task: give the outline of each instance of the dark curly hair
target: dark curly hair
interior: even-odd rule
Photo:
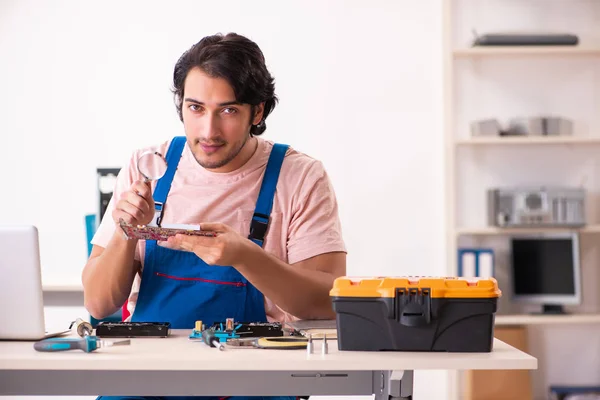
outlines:
[[[184,86],[187,75],[192,68],[199,68],[211,77],[226,79],[232,87],[237,101],[241,103],[252,105],[251,119],[254,115],[255,107],[261,103],[265,102],[262,120],[256,125],[252,125],[250,135],[261,135],[266,129],[265,120],[274,108],[278,100],[274,92],[274,80],[267,69],[263,53],[256,43],[245,37],[234,33],[229,33],[225,35],[219,34],[205,37],[181,55],[175,66],[173,77],[173,93],[178,114],[181,121],[183,121],[182,111]]]

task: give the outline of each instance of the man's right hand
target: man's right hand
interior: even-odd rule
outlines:
[[[115,223],[118,227],[121,218],[126,222],[133,225],[148,225],[152,220],[155,213],[154,206],[155,206],[150,186],[146,183],[142,181],[136,181],[131,185],[130,189],[122,194],[113,211],[112,216]]]

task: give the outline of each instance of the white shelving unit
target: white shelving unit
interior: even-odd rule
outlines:
[[[518,234],[536,232],[547,233],[556,232],[573,231],[582,234],[596,234],[600,233],[600,225],[594,224],[595,225],[590,225],[577,229],[553,228],[504,228],[492,227],[470,228],[456,228],[455,231],[457,236],[485,236],[498,235],[496,236]]]
[[[538,325],[561,324],[600,324],[600,314],[567,314],[563,315],[500,315],[496,316],[495,326],[524,325]]]
[[[457,275],[457,250],[461,245],[491,247],[510,235],[530,232],[577,231],[589,245],[600,231],[600,207],[588,214],[588,223],[585,227],[568,229],[560,228],[506,229],[486,225],[485,208],[485,192],[489,187],[532,183],[543,178],[542,184],[554,183],[567,185],[584,184],[591,196],[585,201],[600,204],[600,97],[600,2],[583,0],[542,2],[533,0],[512,1],[500,0],[444,0],[444,101],[447,256],[448,276]],[[573,135],[558,137],[471,137],[468,123],[474,120],[496,118],[502,123],[511,117],[532,116],[536,113],[557,115],[574,120]],[[577,46],[544,46],[470,47],[473,29],[481,33],[517,30],[559,31],[577,34],[581,40]],[[589,306],[585,312],[562,315],[496,314],[496,326],[524,325],[529,326],[579,326],[600,324],[600,310],[589,311]],[[451,373],[448,399],[461,400],[461,374]],[[600,251],[586,258],[587,270],[600,269]],[[596,286],[588,281],[584,286],[584,299],[587,284],[588,295]],[[504,297],[509,297],[509,291],[502,287]],[[538,386],[535,398],[542,396]],[[548,168],[546,175],[539,171]],[[600,274],[591,277],[597,281]]]
[[[528,46],[526,47],[518,46],[487,47],[456,49],[452,51],[452,55],[456,58],[471,58],[478,57],[501,56],[544,56],[548,55],[573,56],[600,56],[600,48],[594,47],[585,47],[577,46],[573,47],[563,46]]]
[[[485,137],[461,139],[455,141],[455,146],[495,146],[516,145],[520,146],[525,145],[595,145],[600,145],[600,137],[581,137],[575,136],[557,137],[548,137],[541,136],[537,137]]]
[[[62,285],[46,284],[42,286],[42,288],[44,292],[71,292],[75,293],[79,292],[83,292],[83,286],[74,284],[72,285]]]

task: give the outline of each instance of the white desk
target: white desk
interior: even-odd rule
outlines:
[[[100,349],[92,353],[76,351],[45,353],[34,351],[32,342],[0,342],[0,395],[228,395],[376,395],[376,399],[403,399],[412,396],[412,371],[428,369],[462,370],[467,369],[537,369],[536,359],[496,339],[492,353],[358,352],[338,351],[336,341],[329,341],[329,354],[321,355],[321,341],[315,342],[315,353],[309,356],[305,350],[265,350],[229,347],[223,352],[187,338],[190,331],[173,331],[170,338],[150,338],[132,339],[131,345]]]

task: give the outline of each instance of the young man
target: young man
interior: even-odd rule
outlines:
[[[329,294],[334,278],[346,274],[346,251],[342,236],[335,195],[322,163],[292,149],[259,138],[266,128],[266,119],[276,105],[273,79],[267,69],[262,52],[254,42],[237,34],[207,36],[182,55],[174,69],[174,92],[178,114],[184,126],[185,137],[173,138],[160,145],[135,152],[126,168],[119,174],[113,198],[92,242],[94,246],[82,275],[86,308],[96,318],[101,319],[116,312],[126,301],[131,321],[169,321],[174,329],[192,329],[197,319],[209,324],[229,318],[246,322],[334,318]],[[154,220],[156,210],[161,212],[161,224],[195,224],[218,233],[215,238],[180,235],[165,242],[126,240],[118,224],[119,218],[133,224],[147,224]],[[148,149],[166,155],[170,171],[157,182],[145,183],[137,168],[138,157]]]

